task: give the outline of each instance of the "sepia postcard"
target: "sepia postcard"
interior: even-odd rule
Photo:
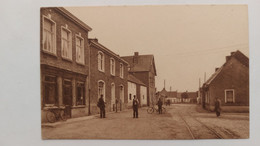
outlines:
[[[113,6],[59,7],[41,7],[40,12],[40,56],[41,114],[41,129],[42,139],[100,139],[159,140],[226,139],[249,139],[249,50],[248,27],[248,10],[247,5],[160,5],[150,6]]]

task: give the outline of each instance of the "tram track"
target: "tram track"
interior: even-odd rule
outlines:
[[[223,136],[222,136],[212,128],[208,126],[202,122],[197,119],[197,118],[193,116],[189,113],[186,115],[190,117],[198,123],[200,124],[208,130],[209,130],[211,134],[212,134],[218,139],[224,139]],[[195,136],[195,134],[193,133],[195,133],[189,124],[182,114],[181,114],[178,112],[179,117],[184,121],[186,127],[189,132],[190,136],[191,134],[192,139],[202,139],[198,137],[200,136],[199,135]]]

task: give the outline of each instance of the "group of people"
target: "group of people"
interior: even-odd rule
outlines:
[[[105,118],[105,103],[103,97],[103,95],[100,96],[102,97],[100,97],[97,105],[100,109],[100,118]],[[132,108],[133,106],[133,118],[138,118],[138,112],[139,102],[135,95],[133,101],[133,103]],[[214,109],[216,113],[217,118],[218,117],[220,116],[221,108],[221,100],[218,98],[216,98],[215,101],[215,109]],[[162,109],[163,101],[162,103],[161,99],[160,97],[157,103],[159,114],[162,114]]]
[[[100,109],[100,118],[104,118],[106,117],[105,114],[105,103],[103,97],[103,95],[100,96],[102,97],[100,97],[98,102],[97,105]],[[135,97],[137,96],[134,96],[133,103],[132,108],[133,106],[133,118],[138,118],[138,112],[139,102],[137,98]],[[163,101],[162,103],[161,99],[159,99],[158,104],[157,102],[159,113],[160,114],[162,114],[162,109]]]

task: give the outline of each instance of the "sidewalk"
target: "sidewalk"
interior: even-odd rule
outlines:
[[[83,121],[91,119],[96,119],[100,117],[100,115],[99,114],[95,114],[95,115],[86,116],[74,118],[70,118],[65,121],[58,121],[54,123],[42,123],[41,126],[42,128],[46,127],[53,128],[58,127],[60,125],[65,124],[69,124]],[[106,115],[113,114],[121,113],[126,112],[130,110],[133,110],[131,109],[124,109],[126,110],[116,112],[112,111],[114,112],[107,112]]]

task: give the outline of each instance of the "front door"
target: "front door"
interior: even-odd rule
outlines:
[[[111,85],[111,108],[112,110],[110,111],[115,111],[115,86],[113,82]]]
[[[69,80],[65,79],[63,83],[63,104],[64,104],[66,108],[65,109],[65,114],[69,116],[67,117],[71,117],[71,113],[72,99],[72,84],[71,80]]]

